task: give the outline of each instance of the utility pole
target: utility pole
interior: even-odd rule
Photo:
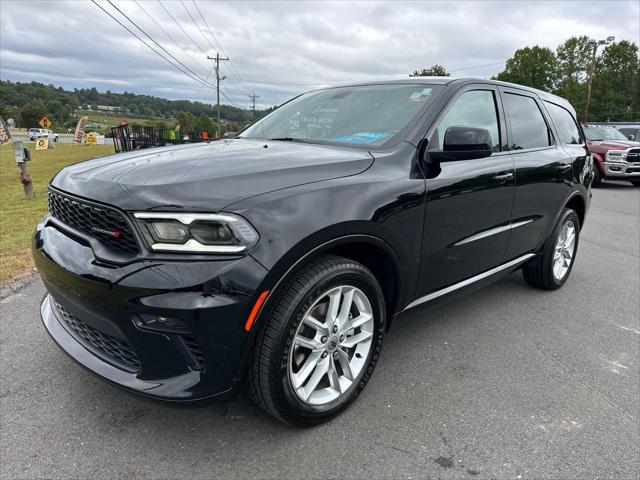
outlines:
[[[216,83],[217,105],[217,138],[220,138],[220,124],[221,120],[220,115],[220,80],[223,80],[227,77],[220,77],[219,71],[220,61],[228,61],[230,57],[222,58],[220,57],[219,53],[216,53],[216,57],[211,57],[207,56],[208,60],[215,60],[215,65],[214,67],[216,75]]]
[[[253,117],[253,121],[255,121],[256,117],[256,99],[261,97],[254,94],[250,94],[249,97],[252,101],[252,107]]]
[[[587,82],[586,98],[585,103],[583,121],[586,124],[588,120],[588,114],[591,95],[592,83],[593,77],[595,73],[596,60],[597,54],[597,50],[600,45],[607,45],[615,41],[615,37],[610,36],[605,40],[601,40],[589,39],[588,45],[593,48],[591,65],[588,73]]]

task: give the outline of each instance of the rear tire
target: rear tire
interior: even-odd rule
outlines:
[[[551,234],[547,239],[540,254],[522,268],[523,276],[526,282],[533,287],[548,290],[554,290],[560,288],[567,280],[573,267],[578,247],[580,228],[579,218],[574,210],[565,207]]]
[[[274,417],[288,424],[303,426],[312,426],[331,419],[346,409],[357,397],[364,388],[374,370],[381,350],[386,318],[383,293],[375,277],[366,267],[350,259],[332,255],[323,255],[296,271],[278,290],[270,301],[264,316],[258,327],[256,343],[247,373],[247,384],[250,395],[256,403]]]

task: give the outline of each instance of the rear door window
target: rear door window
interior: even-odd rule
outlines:
[[[504,109],[511,126],[510,146],[511,150],[517,150],[543,148],[548,147],[553,144],[552,136],[543,115],[534,98],[527,96],[516,94],[506,93],[503,97]]]
[[[578,145],[583,143],[583,139],[574,116],[569,111],[562,107],[553,103],[545,101],[545,105],[557,129],[561,141],[566,144],[574,144]]]

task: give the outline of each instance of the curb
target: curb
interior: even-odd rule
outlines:
[[[26,277],[21,279],[0,288],[0,300],[3,300],[8,297],[16,293],[32,283],[35,279],[39,278],[38,273],[34,273]]]

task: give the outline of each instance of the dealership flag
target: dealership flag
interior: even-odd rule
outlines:
[[[74,143],[82,143],[84,139],[86,122],[87,124],[88,120],[88,117],[86,116],[82,116],[84,117],[81,117],[77,124],[74,135],[73,140]]]
[[[0,145],[6,144],[11,142],[11,136],[6,124],[4,120],[0,116]]]

